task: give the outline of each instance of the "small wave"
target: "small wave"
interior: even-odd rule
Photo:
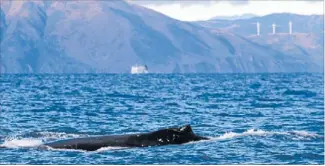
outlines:
[[[147,98],[146,96],[142,96],[129,94],[125,94],[114,91],[113,93],[109,93],[105,94],[109,97],[116,98],[130,98],[143,99]]]
[[[212,139],[218,140],[222,140],[229,139],[237,137],[245,136],[254,135],[265,135],[269,133],[270,132],[268,132],[261,130],[257,130],[252,129],[248,130],[242,133],[228,132],[218,137]]]
[[[165,104],[167,106],[169,106],[174,107],[172,106],[176,107],[180,107],[180,105],[178,103],[174,102],[170,102]]]
[[[195,144],[205,142],[218,141],[229,140],[241,137],[252,136],[265,136],[280,135],[289,137],[293,140],[308,140],[316,138],[320,138],[323,137],[315,133],[310,133],[306,131],[290,131],[286,132],[266,131],[258,129],[250,129],[241,133],[231,132],[227,132],[219,136],[215,137],[209,137],[208,136],[209,140],[204,140],[186,143],[189,144]]]
[[[230,132],[228,132],[218,137],[214,137],[210,139],[215,140],[225,140],[239,137],[248,136],[258,136],[277,135],[283,135],[294,136],[291,138],[295,140],[298,139],[304,139],[317,138],[321,137],[321,136],[315,133],[310,133],[306,131],[298,131],[280,132],[274,132],[266,131],[258,129],[250,129],[242,133]]]
[[[298,140],[305,139],[310,139],[319,138],[323,137],[315,133],[310,133],[306,131],[291,131],[293,132],[289,132],[289,134],[297,136],[293,139],[297,140],[298,138]]]
[[[264,102],[255,102],[251,103],[251,106],[255,108],[274,108],[283,107],[287,105],[283,103],[278,103],[270,102],[270,101],[266,103]]]
[[[306,131],[294,131],[292,132],[298,135],[310,137],[317,137],[318,135],[314,133],[309,133]]]
[[[222,113],[216,114],[217,116],[226,117],[263,117],[264,115],[263,113],[259,112],[251,114],[236,113],[230,114],[226,113]]]
[[[201,99],[209,99],[224,98],[229,98],[229,95],[224,93],[202,93],[204,94],[197,95],[196,98]]]
[[[252,89],[257,89],[261,87],[262,85],[258,82],[254,83],[252,83],[249,87]]]
[[[307,97],[313,97],[317,95],[316,93],[311,91],[305,90],[285,90],[287,91],[283,92],[283,95],[293,95]]]
[[[262,101],[267,102],[279,102],[284,101],[282,99],[278,98],[267,98],[259,97],[258,96],[257,101],[261,101],[264,102]]]

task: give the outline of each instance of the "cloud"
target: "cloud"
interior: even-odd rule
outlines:
[[[306,0],[306,2],[312,3],[323,2],[323,0]]]
[[[218,0],[202,0],[198,1],[194,0],[126,0],[129,2],[140,5],[158,6],[167,5],[172,5],[176,4],[181,6],[182,7],[186,7],[194,5],[200,5],[205,6],[212,5],[218,3],[224,2],[228,3],[232,5],[245,5],[249,3],[249,0],[234,0],[230,1]]]
[[[130,0],[136,2],[141,2],[143,6],[155,10],[168,16],[177,19],[185,21],[190,21],[207,20],[216,16],[228,16],[241,15],[249,13],[256,15],[261,16],[273,13],[293,13],[306,15],[315,14],[323,14],[323,1],[304,1],[280,0],[276,1],[270,0],[247,0],[225,1],[217,1],[213,0],[207,1],[192,1],[170,0],[161,1],[161,0],[156,1],[152,0]]]
[[[214,4],[219,3],[223,3],[225,2],[235,6],[246,5],[253,1],[259,1],[257,0],[125,0],[127,1],[135,4],[142,5],[158,6],[165,5],[169,5],[178,4],[183,7],[185,7],[193,5],[200,5],[205,6]],[[300,0],[310,3],[316,3],[321,2],[324,0]]]
[[[229,1],[227,2],[233,5],[245,5],[249,4],[249,0],[237,0],[233,1]]]

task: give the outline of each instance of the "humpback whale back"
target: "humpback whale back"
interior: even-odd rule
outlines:
[[[145,134],[138,135],[135,137],[130,137],[129,141],[130,145],[137,146],[155,146],[171,144],[181,144],[193,141],[204,140],[208,139],[207,138],[195,135],[190,125],[187,125],[179,128],[173,128],[163,129],[149,133]]]
[[[195,135],[190,125],[187,125],[179,128],[173,128],[163,129],[156,131],[148,133],[133,134],[121,135],[112,135],[95,137],[81,138],[71,139],[67,140],[63,140],[45,144],[44,145],[52,148],[61,149],[79,149],[83,150],[92,151],[99,149],[103,147],[139,147],[158,146],[172,144],[181,144],[193,141],[206,140],[207,138]]]
[[[180,130],[181,132],[192,133],[194,134],[192,129],[190,125],[186,125],[186,126],[180,128]]]

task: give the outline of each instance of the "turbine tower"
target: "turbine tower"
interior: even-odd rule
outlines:
[[[276,31],[276,24],[273,23],[272,25],[273,35],[275,35]]]
[[[293,22],[289,21],[289,33],[291,36],[292,32],[292,23]]]
[[[258,22],[256,23],[252,23],[255,24],[256,24],[257,30],[257,36],[261,35],[260,34],[260,23]]]

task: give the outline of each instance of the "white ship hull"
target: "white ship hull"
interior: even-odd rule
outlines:
[[[149,73],[148,69],[146,65],[145,66],[139,65],[134,65],[136,66],[132,66],[131,69],[131,74],[144,74]]]

